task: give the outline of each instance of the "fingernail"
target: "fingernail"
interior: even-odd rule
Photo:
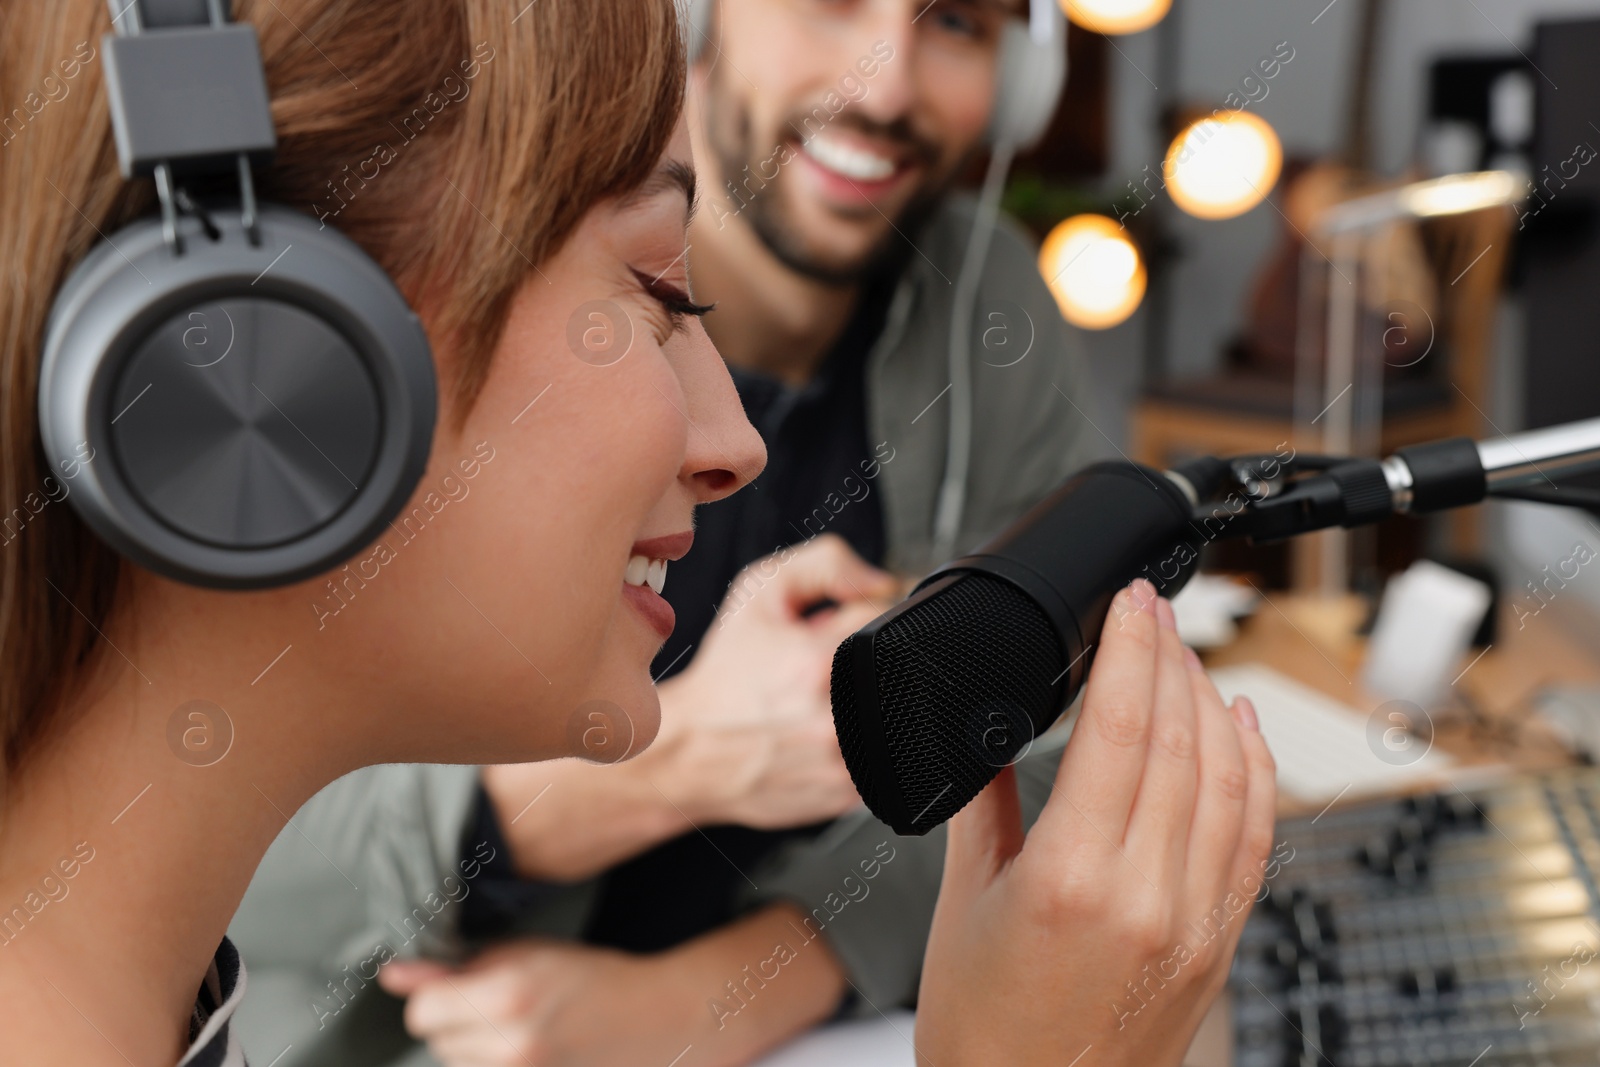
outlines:
[[[1136,579],[1122,591],[1127,597],[1129,609],[1135,613],[1140,613],[1153,607],[1153,603],[1156,595],[1153,586],[1147,581],[1143,579]]]
[[[1157,598],[1156,603],[1156,609],[1157,617],[1162,628],[1176,631],[1175,616],[1170,602],[1165,598]]]
[[[1198,671],[1202,671],[1203,667],[1202,663],[1197,653],[1190,646],[1184,646],[1184,652],[1186,661],[1191,668]]]
[[[1246,697],[1241,695],[1235,698],[1233,709],[1237,720],[1242,727],[1254,732],[1259,732],[1258,718],[1252,702]]]

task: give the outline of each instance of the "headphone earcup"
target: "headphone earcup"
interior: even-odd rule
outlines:
[[[438,401],[430,346],[419,321],[385,272],[353,242],[299,212],[264,205],[259,218],[260,243],[251,243],[237,212],[217,212],[218,238],[209,238],[194,219],[181,218],[182,255],[169,251],[159,219],[141,219],[96,247],[67,279],[52,308],[43,350],[39,388],[40,433],[52,473],[71,474],[69,499],[94,532],[130,559],[180,581],[221,588],[260,588],[290,583],[334,567],[374,539],[412,495],[428,460]]]
[[[1054,114],[1067,74],[1067,58],[1064,36],[1057,21],[1057,29],[1045,43],[1035,40],[1025,22],[1019,19],[1008,19],[1004,26],[997,67],[996,99],[987,135],[990,144],[1009,143],[1021,151],[1031,147],[1044,135]]]

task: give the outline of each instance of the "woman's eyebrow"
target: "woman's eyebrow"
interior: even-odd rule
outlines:
[[[680,160],[670,160],[657,169],[647,180],[623,198],[623,207],[632,207],[672,190],[681,190],[686,202],[685,217],[686,226],[693,218],[697,207],[697,183],[696,174],[692,166]]]

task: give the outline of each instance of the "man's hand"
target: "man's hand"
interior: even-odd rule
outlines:
[[[671,1017],[688,1006],[681,994],[662,982],[659,963],[619,952],[562,943],[529,940],[498,944],[458,970],[435,962],[395,961],[382,968],[378,982],[391,994],[406,997],[405,1026],[447,1067],[486,1067],[490,1065],[526,1065],[667,1063],[681,1047],[668,1053],[657,1026],[671,1027]]]
[[[832,654],[839,641],[880,612],[898,591],[894,578],[862,561],[837,535],[826,535],[751,565],[740,573],[688,668],[661,685],[662,725],[654,744],[632,759],[612,765],[593,765],[575,760],[483,768],[483,779],[508,839],[516,869],[523,877],[567,881],[590,877],[694,826],[736,824],[768,829],[804,825],[834,817],[860,803],[837,748],[828,689]]]
[[[693,661],[676,679],[662,686],[662,727],[655,746],[685,810],[697,824],[730,823],[765,829],[803,825],[835,817],[860,802],[838,750],[831,711],[829,680],[833,651],[844,638],[881,612],[898,588],[893,577],[866,564],[837,535],[824,535],[793,550],[750,565],[735,580]],[[826,601],[835,604],[808,616],[803,613]]]
[[[636,1067],[641,1064],[681,1067],[738,1067],[829,1016],[845,988],[839,965],[821,938],[805,943],[797,932],[803,919],[796,909],[778,904],[661,955],[641,956],[554,941],[528,940],[498,945],[459,969],[424,961],[395,961],[383,967],[378,981],[389,993],[407,998],[405,1025],[447,1067]],[[748,970],[769,962],[777,942],[792,944],[796,952],[771,980],[748,979]],[[742,1004],[729,993],[728,982],[742,983]]]
[[[943,882],[924,966],[916,1031],[919,1062],[934,1067],[1069,1064],[1092,1048],[1084,1064],[1178,1067],[1210,1002],[1223,983],[1250,906],[1260,890],[1273,833],[1274,766],[1247,700],[1226,707],[1196,658],[1178,640],[1170,605],[1142,580],[1120,594],[1107,620],[1077,726],[1063,755],[1053,796],[1024,841],[1014,777],[1008,769],[951,822]]]

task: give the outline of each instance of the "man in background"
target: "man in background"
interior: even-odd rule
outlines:
[[[407,1053],[398,1004],[377,989],[405,998],[404,1024],[442,1063],[741,1064],[828,1017],[884,1011],[913,1001],[943,861],[943,832],[901,839],[861,808],[835,743],[827,690],[832,649],[911,578],[998,531],[1093,455],[1081,361],[1020,233],[1006,224],[993,236],[972,312],[970,381],[952,381],[949,356],[956,281],[974,224],[972,199],[950,193],[957,176],[981,149],[994,104],[1003,27],[1027,15],[1022,3],[988,0],[730,0],[695,15],[690,114],[702,197],[689,249],[696,299],[718,304],[705,321],[769,450],[769,467],[749,490],[700,511],[694,551],[671,567],[665,590],[679,623],[656,663],[663,713],[657,742],[631,760],[610,762],[630,741],[629,725],[580,708],[574,715],[597,761],[482,768],[376,768],[339,781],[305,807],[265,861],[231,933],[252,961],[252,1002],[239,1026],[252,1056],[263,1063],[382,1063]],[[964,395],[973,410],[972,453],[953,537],[937,528],[954,403]],[[1041,742],[1018,767],[1029,821],[1046,798],[1060,746]]]

